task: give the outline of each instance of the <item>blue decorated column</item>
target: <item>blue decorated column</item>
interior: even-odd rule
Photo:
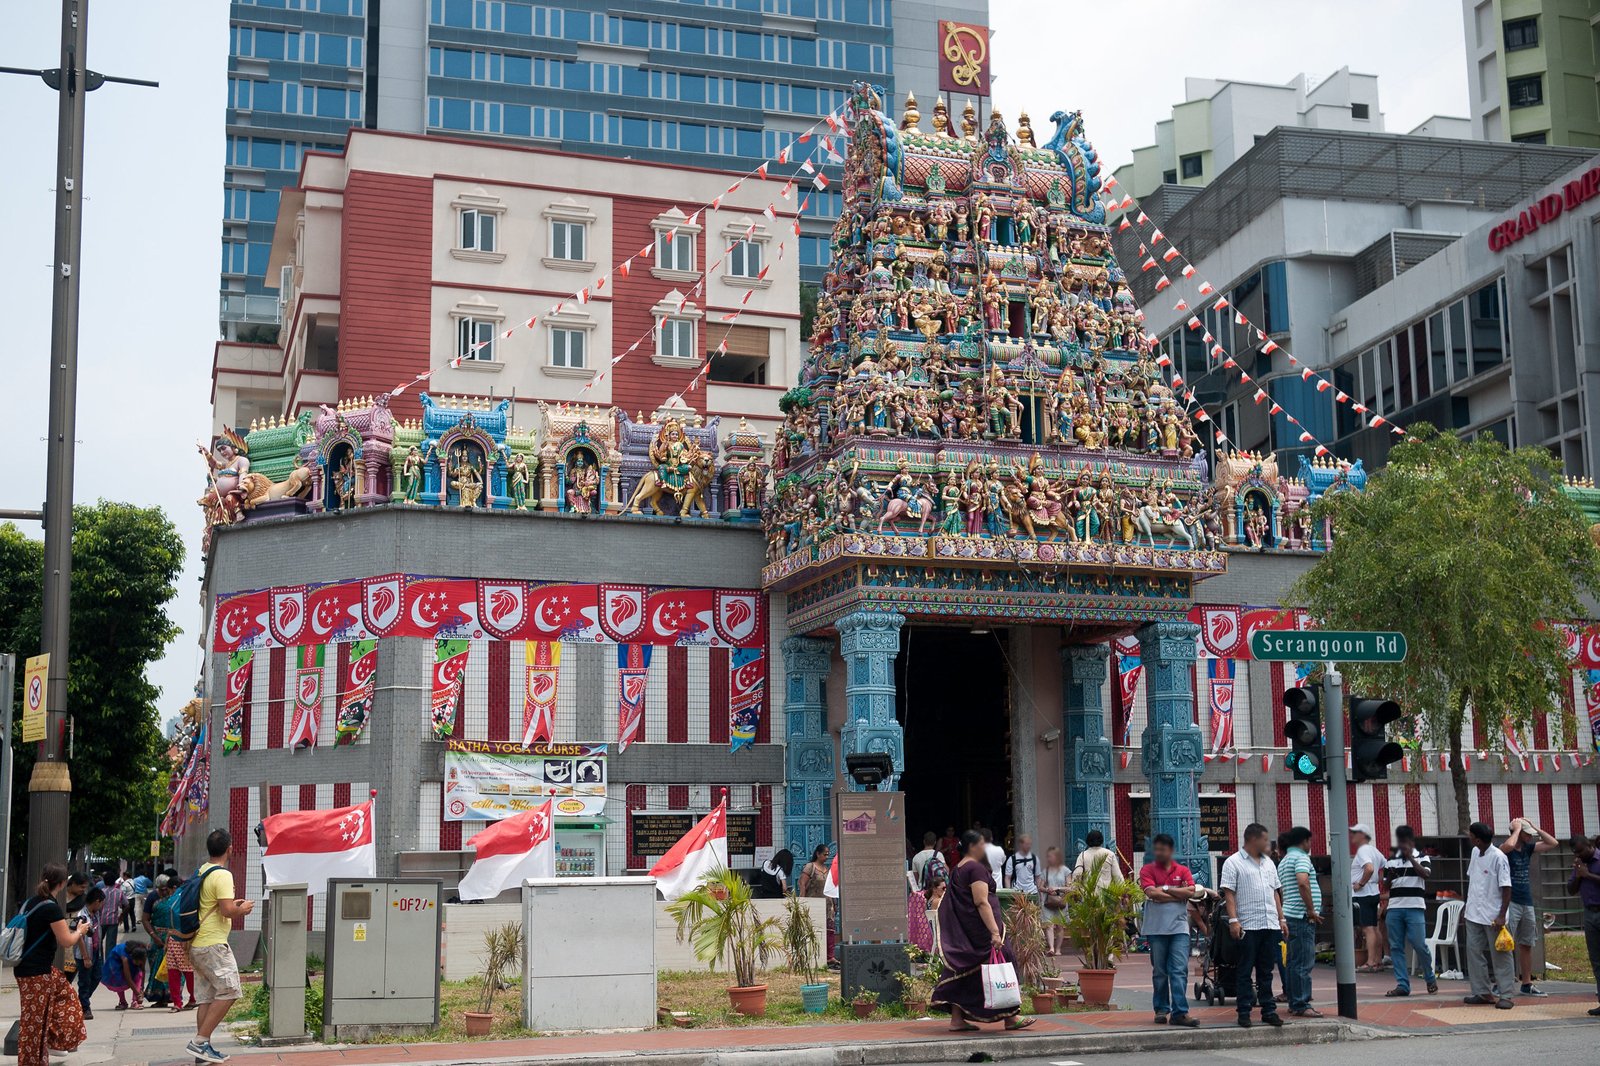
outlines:
[[[1112,745],[1105,735],[1103,691],[1108,671],[1108,646],[1104,644],[1068,645],[1062,649],[1066,861],[1070,866],[1085,847],[1084,838],[1090,830],[1100,829],[1108,847],[1115,848],[1110,802],[1112,781]]]
[[[1194,720],[1194,695],[1191,669],[1195,663],[1198,626],[1186,621],[1159,621],[1144,626],[1137,632],[1147,683],[1148,723],[1142,735],[1142,768],[1150,784],[1150,822],[1152,834],[1166,832],[1176,841],[1175,860],[1188,866],[1200,883],[1210,884],[1210,865],[1206,841],[1201,838],[1198,787],[1203,765],[1203,737]],[[1145,841],[1132,842],[1132,846],[1148,849]]]
[[[816,638],[788,637],[781,645],[785,665],[786,773],[787,780],[785,814],[788,847],[798,857],[808,861],[814,848],[831,841],[829,800],[834,777],[834,763],[831,738],[827,729],[824,685],[831,666],[831,643]]]
[[[896,714],[896,692],[893,666],[899,647],[899,632],[906,619],[896,612],[858,611],[837,620],[841,652],[847,668],[845,692],[848,715],[840,738],[843,753],[886,752],[893,758],[894,775],[879,786],[881,790],[892,791],[898,788],[899,777],[904,769],[903,731]],[[852,791],[860,788],[845,774],[847,787]]]

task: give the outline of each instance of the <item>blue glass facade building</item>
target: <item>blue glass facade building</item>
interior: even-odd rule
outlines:
[[[276,300],[262,284],[280,189],[293,183],[304,150],[339,147],[350,125],[536,144],[564,150],[737,170],[755,168],[844,101],[849,84],[864,77],[894,93],[908,88],[931,101],[935,88],[937,20],[987,21],[987,3],[948,4],[918,0],[492,0],[232,0],[222,274],[222,324],[225,337],[247,337],[251,326],[276,322]],[[836,191],[813,192],[799,247],[804,279],[818,280],[827,261],[827,236],[840,205]]]

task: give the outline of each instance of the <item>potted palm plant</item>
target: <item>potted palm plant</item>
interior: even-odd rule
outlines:
[[[803,1009],[806,1013],[822,1013],[826,1010],[830,988],[829,983],[817,981],[821,971],[821,945],[810,913],[801,897],[791,892],[785,898],[785,911],[781,926],[781,940],[790,971],[802,978],[801,990]]]
[[[522,956],[524,942],[523,927],[519,924],[509,923],[503,926],[486,930],[484,937],[483,969],[479,1000],[479,1011],[464,1011],[464,1024],[468,1037],[488,1036],[492,1028],[494,994],[503,986],[504,972]]]
[[[765,969],[769,956],[782,943],[778,921],[758,915],[749,885],[742,876],[730,870],[721,869],[705,873],[699,886],[667,905],[667,910],[677,923],[678,940],[690,942],[697,958],[714,969],[725,958],[730,965],[736,983],[727,989],[733,1011],[749,1016],[764,1016],[768,986],[757,982],[757,975]]]
[[[1084,1002],[1103,1005],[1109,1003],[1114,980],[1116,958],[1126,953],[1130,942],[1128,931],[1131,921],[1137,917],[1143,895],[1137,884],[1127,881],[1115,881],[1103,887],[1099,884],[1101,870],[1107,858],[1103,856],[1069,886],[1065,893],[1064,926],[1084,964],[1078,972],[1080,991]]]

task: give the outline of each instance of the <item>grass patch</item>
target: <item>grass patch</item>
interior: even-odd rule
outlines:
[[[1550,973],[1550,979],[1593,984],[1595,976],[1590,966],[1583,934],[1573,932],[1550,932],[1545,936],[1545,954],[1547,961],[1553,963],[1561,968],[1559,973]]]

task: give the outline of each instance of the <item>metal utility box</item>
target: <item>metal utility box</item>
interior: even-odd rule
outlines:
[[[523,888],[523,917],[525,933],[523,1025],[543,1032],[592,1029],[643,1029],[656,1025],[655,879],[646,877],[557,878],[528,879]]]
[[[441,928],[440,881],[412,879],[329,880],[326,901],[326,978],[324,994],[324,1040],[360,1039],[373,1032],[421,1031],[437,1025],[439,1014],[439,969]]]
[[[304,1039],[306,1035],[305,1002],[308,922],[307,884],[269,886],[264,926],[266,952],[263,977],[269,996],[269,1010],[265,1036],[274,1040]]]

